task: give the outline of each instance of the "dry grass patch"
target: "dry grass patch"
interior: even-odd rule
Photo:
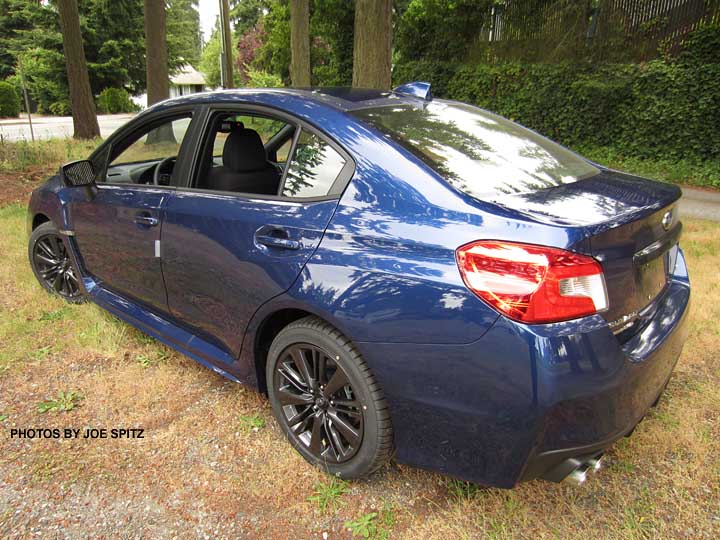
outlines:
[[[620,442],[608,455],[608,467],[581,489],[535,481],[510,491],[480,488],[393,464],[366,481],[349,483],[323,507],[312,496],[331,479],[307,464],[285,441],[264,398],[201,367],[91,305],[69,306],[43,292],[34,280],[26,259],[24,207],[0,207],[0,384],[0,538],[29,538],[36,532],[59,538],[196,538],[323,538],[353,538],[348,523],[360,531],[367,520],[374,538],[563,539],[717,538],[720,524],[720,368],[716,360],[720,342],[717,270],[720,266],[720,225],[696,221],[687,223],[684,241],[694,287],[691,336],[664,398],[630,438]],[[9,438],[10,427],[144,428],[144,439],[65,440]],[[73,390],[83,396],[72,410],[38,413],[38,404]]]

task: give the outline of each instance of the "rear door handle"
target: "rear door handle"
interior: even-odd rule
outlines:
[[[157,218],[151,216],[145,215],[138,215],[133,218],[134,223],[150,227],[157,226],[159,222]]]
[[[293,250],[298,250],[301,246],[299,241],[282,238],[266,235],[257,235],[255,236],[257,243],[267,246],[279,248]]]

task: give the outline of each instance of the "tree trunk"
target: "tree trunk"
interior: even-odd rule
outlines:
[[[353,86],[383,89],[389,89],[391,85],[392,27],[392,0],[357,0],[355,11],[354,46],[353,55]]]
[[[100,136],[100,132],[92,93],[89,78],[81,34],[77,0],[58,0],[57,5],[59,13],[69,88],[75,138],[90,139]]]
[[[228,0],[221,0],[221,8],[223,11],[221,17],[223,48],[224,57],[223,58],[225,73],[225,79],[223,83],[224,88],[234,88],[233,57],[233,51],[232,34],[230,24],[230,10]]]
[[[166,25],[165,0],[144,0],[144,16],[146,57],[147,106],[169,98],[169,78],[166,37]]]
[[[290,73],[292,85],[298,87],[311,87],[310,48],[309,23],[309,0],[290,0],[291,34],[291,58]]]

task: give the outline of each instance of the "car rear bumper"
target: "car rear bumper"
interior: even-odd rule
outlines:
[[[385,391],[391,411],[399,461],[488,485],[511,487],[520,481],[551,475],[552,469],[569,457],[587,457],[599,453],[632,430],[658,398],[667,383],[686,339],[690,288],[684,259],[680,251],[670,282],[657,302],[655,314],[640,332],[622,344],[600,316],[549,325],[526,326],[502,318],[479,340],[469,345],[448,346],[404,344],[358,343],[360,349]]]

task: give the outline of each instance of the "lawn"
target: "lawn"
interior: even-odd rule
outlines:
[[[720,328],[718,269],[720,265],[720,224],[687,220],[683,242],[694,287],[690,337],[663,399],[629,439],[621,441],[607,455],[606,468],[580,488],[535,481],[508,491],[481,488],[431,473],[392,464],[365,481],[348,483],[331,479],[309,465],[286,443],[264,398],[201,367],[91,305],[70,306],[42,292],[27,264],[24,203],[0,206],[0,392],[0,538],[50,537],[55,538],[326,538],[358,537],[412,539],[564,539],[717,538],[720,527]],[[11,428],[144,428],[143,439],[11,439]]]

